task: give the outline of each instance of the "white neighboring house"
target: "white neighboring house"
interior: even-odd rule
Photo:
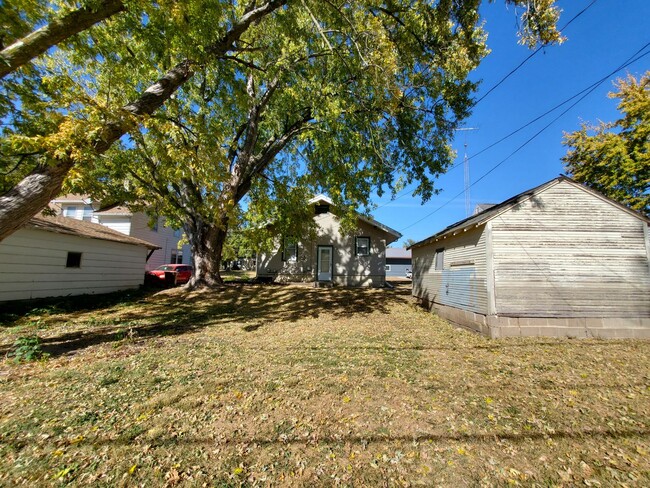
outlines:
[[[58,214],[69,217],[101,224],[126,235],[147,241],[160,247],[147,259],[146,270],[152,270],[163,264],[191,264],[191,257],[189,245],[185,244],[179,249],[178,244],[183,232],[164,225],[164,218],[159,217],[152,227],[148,216],[141,212],[132,213],[127,207],[118,206],[102,210],[88,197],[81,195],[65,195],[51,201],[51,205]]]
[[[146,257],[152,251],[160,248],[156,245],[136,238],[130,237],[104,226],[71,218],[38,216],[31,219],[28,224],[0,242],[0,302],[6,301],[59,296],[106,293],[119,290],[135,288],[143,284]]]

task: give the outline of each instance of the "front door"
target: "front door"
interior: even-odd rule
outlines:
[[[317,277],[318,281],[332,281],[332,247],[319,246],[317,250]]]

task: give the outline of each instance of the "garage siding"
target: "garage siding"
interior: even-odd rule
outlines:
[[[105,293],[125,289],[136,288],[143,283],[145,262],[148,249],[142,246],[56,233],[35,229],[20,229],[0,243],[0,267],[2,271],[0,279],[0,302],[4,301],[57,296]],[[82,252],[80,268],[66,268],[68,252]]]

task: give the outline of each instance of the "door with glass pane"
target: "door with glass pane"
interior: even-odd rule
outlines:
[[[318,246],[317,251],[317,275],[318,281],[332,281],[332,268],[333,270],[332,262],[333,248],[330,246]]]

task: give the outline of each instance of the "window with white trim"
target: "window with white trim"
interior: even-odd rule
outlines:
[[[385,271],[391,271],[391,265],[387,264],[385,266]]]
[[[297,258],[297,250],[298,246],[296,240],[292,238],[285,238],[284,243],[282,256],[282,260],[288,262],[296,262]]]
[[[76,218],[77,211],[77,207],[75,206],[66,206],[65,208],[64,206],[63,216],[65,217]]]
[[[83,209],[83,215],[82,219],[85,221],[90,221],[92,220],[93,212],[93,207],[89,205],[85,205]]]
[[[355,254],[358,256],[366,256],[370,255],[370,237],[356,237],[355,242]]]

